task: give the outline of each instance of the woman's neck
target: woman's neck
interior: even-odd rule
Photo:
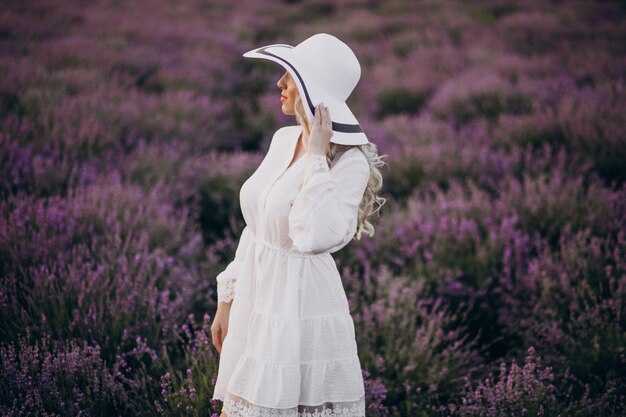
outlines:
[[[299,140],[302,146],[302,149],[307,150],[308,150],[308,146],[309,138],[310,135],[306,132],[304,128],[302,128],[302,130],[298,138],[298,142]]]

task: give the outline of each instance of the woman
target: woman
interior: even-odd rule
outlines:
[[[374,229],[368,220],[386,200],[377,195],[382,185],[382,177],[378,167],[384,164],[378,155],[376,146],[368,141],[345,102],[360,77],[360,67],[352,51],[340,40],[328,34],[316,34],[295,47],[279,44],[255,49],[246,53],[245,57],[268,59],[280,63],[287,70],[276,85],[281,89],[282,113],[295,116],[298,125],[282,127],[273,135],[267,155],[253,175],[241,186],[240,199],[243,216],[246,221],[234,259],[218,276],[218,309],[211,329],[213,342],[220,355],[219,369],[213,397],[223,401],[222,417],[277,416],[365,416],[364,387],[352,319],[339,273],[331,254],[364,234],[373,235]]]

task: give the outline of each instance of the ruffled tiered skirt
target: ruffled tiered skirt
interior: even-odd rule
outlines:
[[[223,409],[229,417],[276,416],[326,416],[365,417],[364,385],[355,337],[354,323],[349,311],[347,299],[335,262],[329,253],[311,255],[281,248],[260,240],[253,236],[245,253],[245,262],[236,283],[234,300],[231,307],[228,332],[223,342],[213,399],[223,400]]]

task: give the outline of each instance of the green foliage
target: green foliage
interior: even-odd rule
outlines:
[[[388,115],[402,113],[414,114],[419,112],[424,106],[428,98],[428,94],[421,91],[413,92],[404,87],[394,87],[396,88],[383,89],[378,96],[378,100],[380,108],[378,117],[382,118]]]
[[[162,375],[160,379],[161,391],[161,396],[153,402],[159,415],[171,417],[177,416],[212,417],[217,414],[217,404],[212,400],[215,378],[219,356],[210,341],[210,317],[205,314],[202,323],[197,323],[192,315],[188,315],[188,323],[182,324],[182,329],[177,335],[179,343],[177,347],[162,351]]]
[[[533,109],[531,99],[522,93],[513,93],[509,95],[505,95],[502,91],[495,90],[474,93],[465,98],[455,98],[451,101],[450,106],[451,117],[459,125],[466,124],[476,118],[482,117],[492,122],[498,119],[501,114],[527,114],[532,113]]]
[[[239,191],[241,187],[241,179],[228,176],[216,175],[205,179],[199,186],[199,223],[205,241],[210,242],[223,237],[225,232],[224,225],[231,225],[235,219],[241,224],[242,219],[239,198]]]

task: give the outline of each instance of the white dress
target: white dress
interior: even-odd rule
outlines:
[[[296,125],[279,128],[274,134],[267,154],[257,169],[242,186],[240,192],[241,209],[246,225],[243,229],[234,259],[216,278],[218,287],[218,301],[232,301],[227,334],[223,341],[213,398],[223,401],[222,409],[230,417],[303,416],[365,417],[364,385],[355,337],[354,323],[349,311],[348,300],[335,262],[331,254],[349,243],[356,232],[358,208],[369,179],[369,164],[361,151],[355,147],[336,155],[330,169],[323,155],[306,153],[290,166],[302,128]]]

